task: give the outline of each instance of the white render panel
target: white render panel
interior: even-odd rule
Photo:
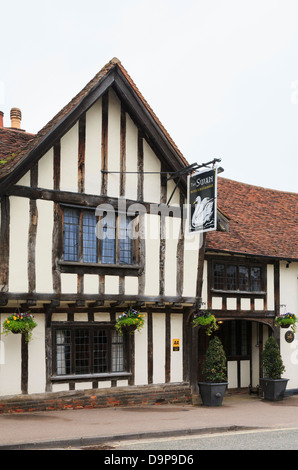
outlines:
[[[138,176],[136,172],[138,171],[137,163],[138,143],[138,129],[134,123],[131,119],[127,113],[126,115],[126,172],[125,178],[126,182],[125,187],[125,197],[128,199],[137,200],[137,188]],[[133,172],[135,173],[128,173]]]
[[[28,365],[28,393],[40,393],[44,392],[45,388],[46,367],[45,350],[45,316],[41,314],[35,314],[34,318],[38,326],[32,331],[32,342],[31,340],[28,346],[29,350],[28,356],[29,358]]]
[[[172,217],[165,217],[165,224],[166,228],[165,233],[166,242],[165,257],[165,295],[170,296],[176,296],[177,269],[177,260],[176,256],[177,250],[177,245],[179,237],[180,227],[180,219]]]
[[[78,121],[61,139],[61,155],[60,172],[61,170],[60,179],[60,189],[62,190],[76,192],[78,191]]]
[[[53,202],[47,201],[37,200],[38,220],[37,224],[36,245],[36,292],[41,293],[49,293],[53,292],[52,269],[52,242],[53,220]]]
[[[264,299],[254,299],[255,306],[255,310],[258,311],[264,310]]]
[[[160,180],[161,163],[160,161],[146,141],[143,138],[144,158],[144,201],[156,203],[160,204],[160,200],[161,178]],[[146,172],[158,172],[158,174],[146,174]]]
[[[178,188],[177,187],[171,199],[170,204],[171,205],[176,205],[180,206],[180,192]],[[174,189],[175,189],[176,183],[175,184],[174,180],[169,180],[167,183],[167,201],[168,201],[172,194]],[[172,176],[169,173],[168,177]]]
[[[86,112],[86,130],[85,153],[85,193],[90,194],[99,195],[101,192],[101,150],[102,128],[102,100],[100,99]]]
[[[183,296],[189,297],[188,296],[192,297],[196,296],[197,275],[198,263],[198,256],[199,242],[198,244],[199,238],[195,239],[194,237],[185,237],[184,250],[184,254],[183,287]]]
[[[81,322],[88,322],[88,314],[87,312],[81,313],[76,313],[78,312],[74,313],[74,321]]]
[[[237,361],[228,361],[227,364],[228,385],[228,388],[236,388],[238,387],[237,376]]]
[[[285,313],[289,312],[298,315],[298,263],[292,262],[287,269],[287,262],[280,262],[280,304],[286,306],[281,308],[281,313]],[[298,347],[297,332],[295,333],[295,337],[293,343],[287,343],[285,339],[285,335],[287,331],[291,331],[291,329],[280,329],[280,348],[284,364],[286,368],[283,377],[289,378],[290,380],[287,387],[289,389],[298,389],[298,376],[297,372],[298,368]]]
[[[249,298],[241,298],[240,305],[241,310],[251,310],[251,303]]]
[[[119,294],[119,276],[106,275],[105,278],[105,294]]]
[[[135,355],[134,353],[135,361],[135,385],[148,385],[148,353],[147,349],[148,345],[147,324],[147,313],[144,319],[144,326],[140,332],[136,331],[134,335],[135,339]]]
[[[38,187],[43,188],[49,189],[53,189],[53,168],[54,170],[53,163],[53,148],[51,148],[38,162]]]
[[[132,276],[126,276],[125,279],[125,295],[137,295],[138,293],[138,277]]]
[[[222,297],[212,297],[212,309],[219,310],[223,309],[222,308]]]
[[[165,383],[165,313],[152,313],[153,335],[153,382],[154,384]]]
[[[250,361],[248,360],[244,360],[240,361],[240,386],[243,387],[248,387],[250,383]]]
[[[237,299],[235,298],[229,298],[228,296],[227,301],[227,310],[236,310],[237,308]]]
[[[146,233],[145,249],[146,253],[145,254],[146,259],[145,266],[145,295],[159,295],[159,263],[160,241],[160,217],[157,215],[145,214],[145,235]]]
[[[10,246],[9,269],[9,292],[28,292],[28,241],[29,219],[29,198],[10,197]]]
[[[280,262],[280,304],[286,306],[281,308],[281,313],[285,313],[289,312],[298,315],[298,263],[293,262],[289,264],[287,269],[287,262]]]
[[[30,186],[30,171],[28,171],[17,183],[18,185],[29,186]]]
[[[7,334],[9,335],[1,335],[1,351],[2,355],[0,363],[0,395],[4,395],[21,394],[21,335]],[[0,318],[1,324],[0,326],[2,334],[2,326],[4,321],[8,315],[4,314],[0,314]]]
[[[170,382],[179,382],[183,381],[183,315],[179,314],[171,314],[171,363],[170,367],[171,373]],[[179,351],[173,351],[173,339],[180,339],[180,344]]]
[[[274,266],[272,265],[267,265],[267,309],[270,310],[274,310]]]
[[[109,90],[109,99],[108,122],[108,166],[107,170],[111,172],[115,171],[116,172],[120,172],[120,133],[121,111],[121,104],[118,98],[113,90]],[[120,173],[108,173],[108,183],[107,192],[110,197],[119,197],[120,181]]]
[[[99,279],[98,275],[94,274],[84,274],[84,293],[87,294],[98,294],[99,290]]]
[[[65,273],[61,273],[61,290],[62,294],[69,293],[77,293],[77,274]]]

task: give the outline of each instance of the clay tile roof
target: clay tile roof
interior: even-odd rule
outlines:
[[[90,92],[97,86],[101,79],[103,79],[113,68],[118,67],[129,83],[145,107],[162,131],[170,144],[181,159],[182,164],[189,165],[167,132],[164,128],[151,108],[138,89],[133,81],[117,58],[113,58],[110,62],[106,64],[80,92],[63,108],[30,140],[28,145],[16,149],[15,154],[9,165],[4,165],[0,166],[0,179],[12,171],[16,164],[22,160],[31,150],[35,149],[45,136],[49,134],[61,121],[65,117],[76,107],[77,107],[84,98]]]
[[[21,131],[8,128],[0,128],[0,174],[5,173],[11,169],[14,165],[17,159],[16,156],[23,149],[28,146],[34,137],[34,135]]]
[[[206,239],[206,249],[229,253],[253,255],[292,260],[298,260],[298,194],[267,189],[238,182],[218,177],[218,207],[229,219],[229,232],[209,232]]]

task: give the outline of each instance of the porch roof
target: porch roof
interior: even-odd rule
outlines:
[[[219,177],[218,182],[218,206],[221,212],[229,218],[229,230],[225,232],[208,232],[206,239],[206,250],[219,251],[225,253],[259,256],[289,260],[298,260],[298,194],[259,187]]]

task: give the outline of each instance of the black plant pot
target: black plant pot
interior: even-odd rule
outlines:
[[[200,393],[202,400],[203,406],[221,406],[225,392],[227,388],[228,382],[220,383],[199,382],[198,384]]]
[[[285,378],[277,379],[261,378],[260,380],[260,384],[263,391],[263,396],[264,400],[273,401],[279,401],[283,399],[287,384],[287,383],[289,379],[283,379]]]

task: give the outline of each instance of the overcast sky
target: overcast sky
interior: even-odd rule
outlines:
[[[293,0],[71,0],[52,0],[48,2],[32,0],[7,2],[0,0],[1,39],[0,110],[4,111],[4,126],[10,126],[9,112],[11,107],[21,107],[23,118],[21,126],[29,132],[36,132],[45,124],[113,57],[118,57],[177,145],[189,162],[203,163],[215,157],[221,158],[225,177],[246,183],[298,193],[298,0]]]

